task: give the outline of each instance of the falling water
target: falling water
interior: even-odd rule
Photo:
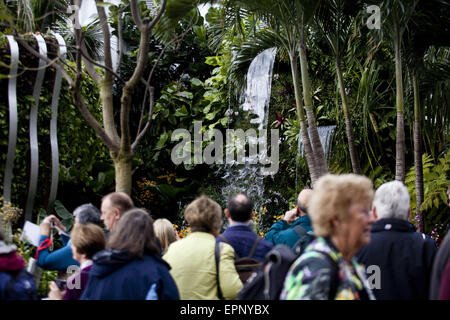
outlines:
[[[331,125],[329,126],[321,126],[317,127],[318,132],[321,144],[324,149],[325,157],[328,158],[330,149],[332,142],[332,137],[336,127],[336,125]],[[304,157],[304,150],[301,135],[301,129],[298,136],[298,149],[296,161],[296,190],[298,193],[297,187],[298,189],[298,165],[300,157]],[[309,136],[311,136],[310,133],[309,126],[308,129]]]
[[[267,128],[269,103],[270,99],[272,75],[273,66],[276,53],[276,48],[271,48],[261,52],[251,63],[247,75],[247,86],[245,92],[241,98],[242,103],[238,111],[233,112],[237,121],[233,121],[234,130],[242,128],[244,131],[249,128],[254,128],[257,132],[259,137],[259,130],[266,130]],[[221,192],[225,204],[229,196],[239,192],[245,192],[254,202],[254,208],[259,209],[263,202],[264,185],[263,181],[264,177],[260,171],[261,164],[256,162],[253,156],[251,159],[246,152],[244,159],[245,164],[232,163],[228,163],[219,170],[218,174],[221,175],[224,182]],[[250,120],[244,117],[245,114],[253,115]],[[261,157],[261,149],[260,154],[255,157]]]

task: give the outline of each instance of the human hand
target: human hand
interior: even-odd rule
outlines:
[[[64,290],[60,290],[59,288],[54,281],[51,281],[49,286],[50,290],[50,291],[48,296],[49,300],[63,300],[63,298],[65,294],[66,291]]]
[[[57,227],[63,231],[64,231],[65,233],[66,229],[59,219],[54,215],[49,215],[42,221],[44,222],[48,222],[50,224],[52,222],[54,223],[56,227]]]
[[[50,220],[49,220],[46,218],[40,223],[39,228],[40,226],[40,231],[41,235],[50,236],[50,232],[51,228],[50,224]]]
[[[288,224],[292,224],[293,222],[299,218],[297,214],[297,209],[296,207],[286,212],[284,217],[283,220],[285,220]]]

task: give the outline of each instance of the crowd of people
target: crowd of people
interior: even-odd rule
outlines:
[[[251,283],[277,248],[289,248],[296,255],[286,274],[280,274],[282,288],[278,298],[284,300],[450,300],[450,231],[438,249],[433,239],[419,232],[409,220],[411,212],[408,190],[403,183],[396,181],[384,183],[375,192],[372,182],[366,177],[352,174],[336,175],[329,174],[320,178],[312,189],[303,189],[298,196],[296,206],[271,226],[264,239],[255,233],[253,222],[253,201],[243,193],[232,195],[224,210],[214,201],[204,194],[185,207],[184,216],[192,231],[184,238],[180,239],[171,222],[166,219],[154,220],[146,210],[135,207],[131,198],[126,193],[116,192],[107,195],[102,199],[100,211],[91,204],[83,204],[74,210],[75,223],[69,235],[59,219],[53,215],[46,217],[40,225],[41,235],[40,244],[36,251],[37,264],[43,269],[64,271],[76,266],[76,272],[50,283],[47,299],[56,300],[196,300],[237,299],[241,291]],[[6,244],[0,233],[0,300],[37,299],[36,286],[32,275],[27,272],[24,259],[17,254],[15,246]],[[52,227],[58,230],[64,247],[50,252]],[[229,224],[222,234],[223,214]],[[450,187],[447,192],[450,206]]]

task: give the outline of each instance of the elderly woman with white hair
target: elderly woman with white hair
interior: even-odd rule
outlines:
[[[377,266],[373,270],[378,270],[378,280],[374,282],[373,292],[377,300],[424,300],[428,299],[433,260],[437,249],[433,240],[424,234],[416,232],[414,225],[408,221],[410,214],[410,198],[407,188],[401,181],[390,181],[380,186],[375,194],[372,211],[374,216],[377,220],[374,224],[371,231],[372,236],[370,244],[366,246],[357,254],[358,261],[368,266]]]
[[[374,297],[368,285],[364,270],[353,257],[361,247],[369,243],[371,226],[374,220],[370,210],[374,191],[371,182],[368,178],[359,175],[349,174],[339,176],[329,174],[320,178],[317,182],[308,209],[316,239],[306,248],[304,253],[293,263],[286,277],[280,299],[287,300],[373,300]]]

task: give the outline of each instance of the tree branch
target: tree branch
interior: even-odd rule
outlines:
[[[138,5],[136,0],[130,0],[130,7],[132,16],[135,23],[139,30],[142,32],[142,29],[146,28],[142,21],[139,10]]]
[[[160,53],[157,59],[154,63],[151,71],[146,82],[144,80],[144,84],[146,87],[146,91],[145,89],[144,97],[141,109],[141,113],[137,132],[136,136],[135,141],[132,145],[137,145],[136,141],[141,134],[141,130],[143,117],[147,98],[147,94],[149,93],[151,79],[156,68],[163,55],[168,47],[173,43],[177,41],[181,41],[185,36],[193,27],[194,23],[190,23],[192,24],[181,34],[177,36],[168,43],[163,49]],[[149,123],[151,120],[150,118],[147,122],[143,132],[145,135],[146,128],[148,128]],[[152,109],[151,102],[150,100],[149,111],[149,115]]]
[[[156,24],[161,18],[166,8],[167,2],[167,0],[163,0],[161,4],[160,10],[153,20],[149,23],[146,27],[150,32]]]
[[[85,119],[98,135],[105,145],[112,151],[117,153],[119,151],[119,147],[106,133],[102,126],[98,122],[92,115],[88,109],[81,95],[80,90],[79,83],[76,87],[72,88],[72,94],[75,100],[75,104]]]
[[[53,62],[56,62],[50,59],[50,58],[43,56],[33,48],[24,40],[20,38],[16,38],[19,43],[29,52],[40,59],[41,59],[47,62],[49,66],[53,67],[55,70],[60,71],[62,75],[69,85],[71,88],[74,84],[74,81],[62,66],[56,63]]]
[[[95,61],[91,58],[89,57],[87,51],[86,53],[85,47],[82,46],[82,50],[81,53],[84,59],[82,60],[88,62],[92,65],[95,65],[99,67],[109,71],[110,72],[120,81],[124,83],[125,83],[125,80],[124,80],[115,72],[111,69],[106,66],[99,63]],[[94,70],[100,78],[100,75]]]
[[[98,4],[104,4],[104,0],[96,0],[97,6],[97,10],[99,18],[100,23],[102,27],[102,31],[104,40],[104,48],[103,52],[104,52],[105,65],[110,69],[105,72],[105,80],[108,81],[112,79],[112,76],[109,71],[113,69],[112,63],[111,52],[111,43],[109,27],[107,17],[104,6],[102,5],[99,6]]]
[[[74,99],[75,104],[85,119],[98,135],[106,146],[113,152],[117,152],[118,148],[117,144],[109,137],[107,133],[102,127],[99,123],[92,115],[87,107],[81,94],[82,68],[81,59],[82,61],[81,44],[82,41],[81,36],[81,29],[75,29],[76,49],[76,69],[77,69],[74,86],[71,89],[72,95]]]
[[[132,144],[131,146],[132,150],[134,150],[149,128],[151,123],[153,113],[154,101],[154,87],[150,87],[149,92],[149,97],[150,101],[149,106],[149,110],[148,119],[145,126],[142,131],[138,134],[135,140]]]
[[[104,50],[105,70],[103,78],[100,85],[100,99],[102,100],[103,122],[106,134],[115,142],[119,143],[120,139],[116,126],[114,118],[114,110],[112,90],[113,80],[111,52],[111,37],[106,12],[104,6],[105,2],[102,0],[96,0],[98,17],[101,25],[104,41]]]
[[[119,75],[120,71],[120,65],[122,60],[123,50],[123,38],[122,21],[122,17],[123,11],[129,6],[127,5],[119,10],[118,13],[118,46],[119,50],[118,55],[118,60],[117,65],[115,70]]]
[[[82,59],[86,67],[86,69],[88,73],[99,86],[101,81],[102,80],[100,75],[95,69],[93,65],[93,64],[97,64],[92,60],[94,59],[90,58],[86,48],[86,45],[84,41],[81,41],[81,46],[80,48],[82,56]]]

